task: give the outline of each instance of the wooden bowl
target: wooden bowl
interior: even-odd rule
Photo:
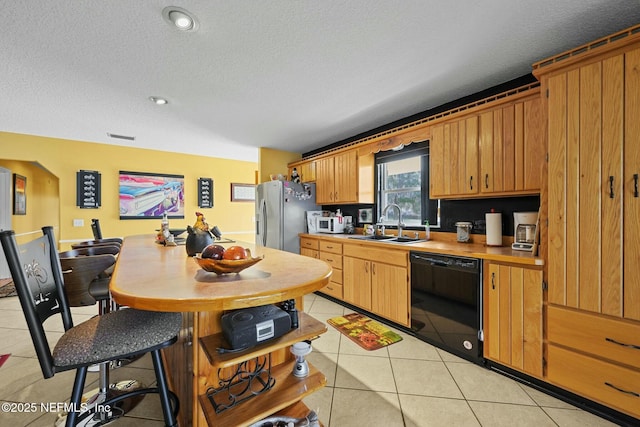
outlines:
[[[216,260],[209,258],[202,258],[200,253],[193,257],[195,260],[202,269],[208,272],[213,272],[219,275],[222,274],[238,273],[262,260],[265,256],[255,257],[251,257],[250,251],[246,248],[248,257],[244,259],[236,260]]]

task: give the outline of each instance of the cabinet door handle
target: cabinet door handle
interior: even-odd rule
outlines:
[[[625,390],[615,386],[608,382],[603,383],[607,386],[612,388],[620,392],[631,395],[636,397],[640,397],[640,394],[632,391]]]
[[[335,199],[335,201],[339,200],[338,196],[338,192],[336,190],[335,195],[334,201]]]
[[[609,196],[610,198],[614,198],[614,185],[613,187],[614,182],[614,178],[613,176],[609,176],[609,188],[610,192]]]
[[[376,274],[375,269],[375,264],[372,264],[372,274],[374,275]]]
[[[473,176],[470,176],[469,184],[470,186],[470,190],[473,190]]]
[[[485,177],[485,188],[487,189],[489,188],[488,184],[489,174],[486,174]]]
[[[638,174],[634,174],[633,176],[634,182],[634,197],[637,198],[639,197],[638,184],[638,179],[639,175]]]
[[[617,345],[633,349],[640,350],[640,346],[632,344],[628,344],[620,342],[610,338],[606,337],[605,340],[605,341],[613,343]]]
[[[495,273],[491,273],[491,279],[492,289],[495,289]]]
[[[365,273],[368,273],[369,271],[369,263],[367,262],[365,262]]]

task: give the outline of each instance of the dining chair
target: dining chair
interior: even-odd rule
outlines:
[[[78,242],[71,245],[72,249],[76,249],[89,247],[104,246],[114,246],[121,247],[122,245],[123,239],[119,238],[106,238],[104,239],[90,240]]]
[[[96,218],[92,218],[94,219],[91,219],[91,226],[93,234],[95,240],[99,240],[104,238],[103,237],[99,221],[100,220]]]
[[[176,343],[183,319],[180,313],[146,311],[128,308],[110,312],[74,325],[67,296],[59,257],[56,250],[53,228],[49,226],[41,228],[44,235],[18,246],[13,230],[0,231],[0,241],[8,264],[42,372],[45,379],[51,378],[58,373],[71,370],[76,370],[69,406],[71,410],[66,417],[66,426],[74,426],[90,417],[97,417],[98,406],[86,408],[81,404],[88,366],[145,353],[150,353],[158,386],[137,390],[119,395],[100,403],[101,407],[112,408],[129,397],[158,392],[166,426],[177,426],[176,416],[179,409],[178,397],[169,389],[160,350]],[[65,331],[53,348],[49,344],[43,325],[44,321],[55,315],[59,315]]]
[[[109,311],[110,303],[109,285],[110,275],[108,272],[116,263],[116,257],[112,254],[107,253],[103,254],[69,256],[69,253],[61,253],[59,254],[65,288],[65,292],[68,300],[71,307],[88,306],[101,302],[101,315]],[[71,252],[83,252],[80,250],[68,251]]]
[[[99,274],[99,279],[106,279],[108,280],[95,281],[88,292],[97,300],[107,299],[108,295],[108,291],[109,279],[113,271],[116,258],[120,251],[120,245],[102,245],[98,246],[92,246],[74,249],[58,253],[59,257],[63,266],[63,271],[69,270],[64,265],[67,262],[63,259],[85,256],[108,255],[113,255],[113,263]],[[67,294],[72,293],[69,290]],[[89,300],[89,306],[92,301]]]
[[[112,303],[109,290],[109,284],[112,270],[116,262],[116,256],[119,251],[119,247],[111,246],[98,246],[94,247],[84,248],[58,253],[62,270],[66,296],[70,307],[90,306],[98,303],[98,314],[103,315],[116,308]],[[96,391],[87,395],[87,400],[91,401],[102,402],[107,400],[121,389],[120,383],[110,384],[110,370],[124,366],[142,357],[142,354],[130,358],[120,359],[91,366],[88,368],[89,372],[99,371],[99,383]],[[118,417],[134,408],[144,396],[136,396],[117,405],[118,409],[103,416],[103,421]],[[129,389],[144,387],[139,380],[130,379],[125,382]]]

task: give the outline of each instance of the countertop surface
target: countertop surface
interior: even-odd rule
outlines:
[[[509,246],[495,247],[474,243],[459,243],[455,241],[433,240],[415,243],[403,244],[374,241],[363,239],[365,236],[353,234],[308,234],[302,233],[298,236],[317,239],[338,241],[344,244],[371,245],[379,248],[384,246],[390,250],[420,251],[457,256],[462,256],[527,265],[543,266],[544,262],[543,258],[533,256],[531,252],[514,250]]]
[[[332,270],[326,262],[283,251],[256,246],[247,242],[237,242],[221,245],[226,247],[237,245],[250,249],[252,257],[264,256],[263,260],[237,274],[220,275],[202,270],[195,260],[187,256],[185,246],[163,246],[155,243],[155,234],[125,237],[110,284],[110,290],[115,301],[120,304],[140,309],[180,312],[214,311],[249,307],[273,303],[298,297],[318,290],[327,284]]]

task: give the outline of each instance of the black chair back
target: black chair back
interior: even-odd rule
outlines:
[[[100,246],[114,246],[121,247],[123,240],[119,238],[104,238],[106,239],[95,240],[91,240],[79,242],[71,245],[72,249]]]
[[[64,285],[61,267],[56,248],[53,227],[42,227],[43,236],[22,245],[17,245],[14,232],[10,230],[0,231],[0,240],[16,289],[31,336],[44,377],[49,378],[53,376],[55,372],[51,350],[43,326],[43,321],[56,314],[60,314],[64,328],[68,330],[73,327],[73,323]]]
[[[99,222],[99,219],[92,219],[91,222],[91,226],[95,241],[96,240],[104,239],[103,238]]]
[[[111,244],[112,245],[97,245],[85,247],[74,249],[68,251],[60,252],[59,255],[60,259],[73,257],[84,256],[105,255],[105,254],[117,256],[120,250],[120,246]]]
[[[105,300],[109,299],[108,288],[110,277],[104,272],[116,263],[116,259],[114,255],[108,254],[98,255],[60,258],[65,286],[65,292],[67,296],[69,306],[73,307],[94,305],[99,300]]]

